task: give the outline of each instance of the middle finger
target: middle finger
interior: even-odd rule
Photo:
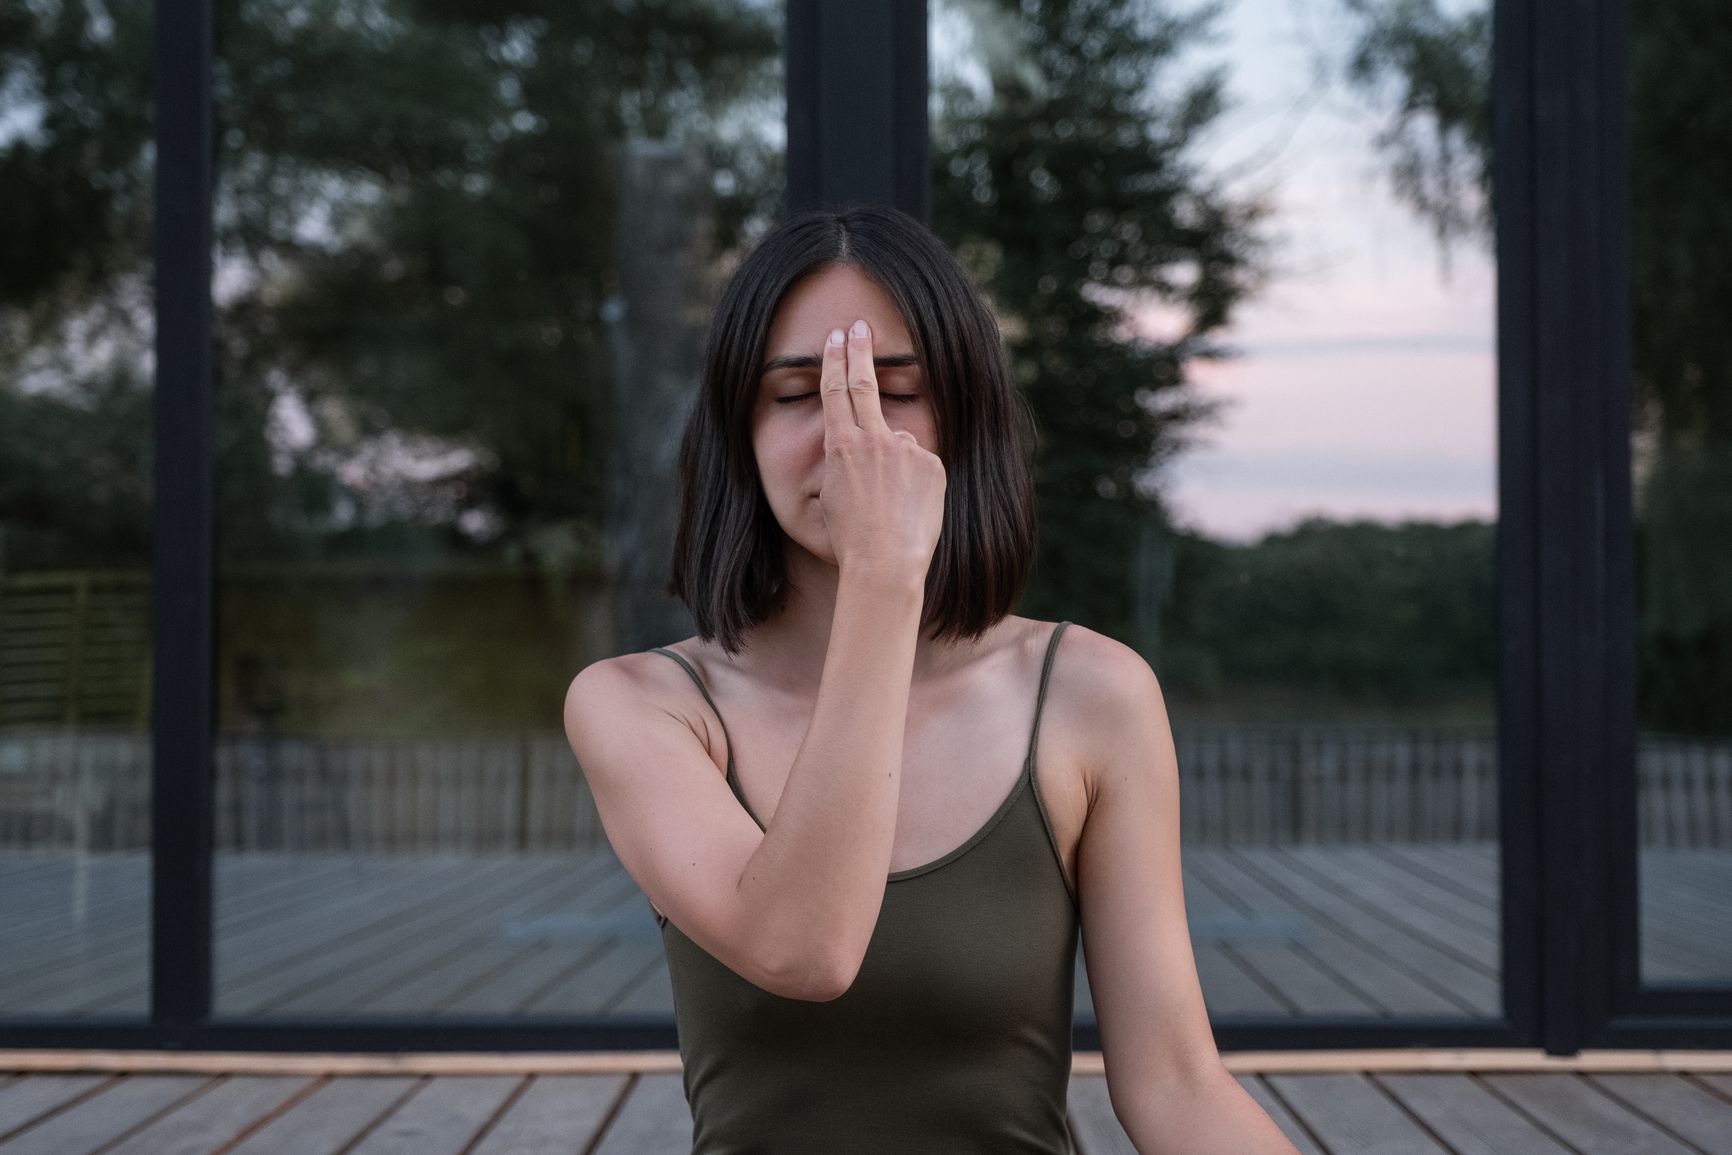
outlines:
[[[847,349],[848,377],[848,392],[853,404],[856,424],[865,429],[887,429],[882,412],[873,359],[873,346],[870,328],[862,318],[855,321],[850,331]]]

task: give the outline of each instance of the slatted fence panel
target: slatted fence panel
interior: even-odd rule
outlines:
[[[606,841],[582,775],[560,731],[403,739],[337,735],[228,735],[217,741],[216,840],[222,849],[526,852],[600,848]],[[1486,727],[1189,726],[1174,733],[1181,771],[1182,836],[1187,846],[1485,841],[1498,837],[1496,734]],[[16,725],[0,730],[0,848],[139,849],[149,844],[149,737],[136,730]],[[1732,848],[1732,744],[1645,734],[1638,749],[1642,845],[1669,848]]]

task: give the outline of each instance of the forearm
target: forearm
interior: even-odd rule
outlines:
[[[1114,1096],[1114,1111],[1139,1155],[1298,1155],[1298,1151],[1275,1123],[1224,1067],[1217,1067],[1207,1075],[1188,1080],[1176,1079],[1133,1096]],[[1131,1099],[1121,1105],[1118,1098]]]
[[[741,899],[763,933],[793,968],[818,976],[847,971],[865,952],[881,908],[895,831],[906,715],[924,597],[922,583],[855,576],[843,571],[813,715],[763,839],[740,879]]]

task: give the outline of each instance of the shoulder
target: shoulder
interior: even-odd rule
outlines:
[[[567,687],[563,710],[564,727],[574,752],[587,742],[596,743],[618,740],[616,735],[631,734],[633,725],[661,714],[679,721],[711,751],[722,750],[725,760],[726,740],[711,728],[710,713],[686,669],[665,655],[646,650],[629,652],[597,660],[578,672]],[[705,676],[701,660],[683,652],[679,654],[697,669],[700,677]]]
[[[564,717],[568,729],[589,719],[599,719],[646,706],[663,708],[680,700],[674,678],[684,682],[688,677],[675,662],[662,655],[647,651],[625,653],[597,660],[580,670],[568,685],[564,702]]]
[[[1172,742],[1159,679],[1145,658],[1131,646],[1090,628],[1072,622],[1058,641],[1048,684],[1046,708],[1063,731],[1066,747],[1072,751],[1091,804],[1104,777],[1123,761],[1123,751]]]

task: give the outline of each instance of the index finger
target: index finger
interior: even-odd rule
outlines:
[[[856,320],[848,342],[848,390],[853,403],[856,422],[863,429],[887,429],[882,412],[874,364],[872,335],[869,327],[864,320]]]

